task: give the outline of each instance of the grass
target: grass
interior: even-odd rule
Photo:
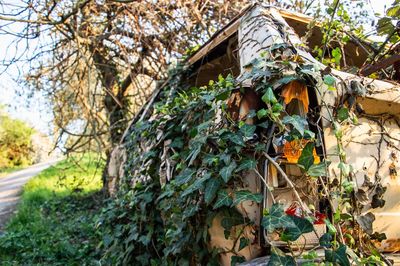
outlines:
[[[102,203],[101,188],[101,173],[103,164],[86,155],[80,160],[79,165],[74,164],[74,159],[67,159],[60,162],[56,165],[45,170],[40,174],[32,179],[25,185],[17,213],[7,226],[5,232],[0,238],[0,265],[97,265],[98,252],[96,246],[102,237],[95,227]]]
[[[5,176],[14,172],[22,169],[26,167],[27,166],[13,166],[15,167],[0,168],[0,178]]]

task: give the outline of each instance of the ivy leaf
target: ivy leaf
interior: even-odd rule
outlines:
[[[285,255],[281,256],[275,253],[272,253],[272,254],[267,265],[268,266],[292,266],[296,265],[294,258],[288,255]]]
[[[333,87],[335,85],[335,81],[336,81],[334,77],[330,75],[324,75],[323,80],[324,83],[330,87]]]
[[[254,133],[256,129],[256,127],[257,126],[253,125],[246,124],[244,125],[240,128],[240,131],[244,134],[242,135],[246,138],[250,138],[253,137]]]
[[[233,160],[229,165],[222,168],[219,172],[222,178],[225,182],[226,184],[229,181],[232,175],[232,173],[235,169],[237,165],[236,164]]]
[[[298,165],[299,165],[307,171],[311,168],[310,167],[314,164],[314,154],[313,156],[314,143],[307,143],[307,144],[302,151],[301,155],[298,160]]]
[[[306,119],[298,115],[294,115],[292,116],[285,116],[282,120],[283,123],[286,124],[291,124],[301,135],[302,137],[304,134],[305,128],[308,124]]]
[[[250,200],[259,203],[263,200],[263,195],[262,195],[259,193],[254,193],[247,190],[241,190],[236,192],[235,193],[235,198],[233,204],[234,205],[236,205],[246,200]]]
[[[343,107],[344,108],[339,109],[337,113],[337,118],[340,120],[338,121],[343,121],[349,118],[349,110],[347,108]]]
[[[322,247],[329,248],[333,245],[331,243],[332,239],[332,235],[328,233],[323,234],[320,238],[319,241],[319,242]]]
[[[286,229],[281,236],[282,241],[294,241],[298,239],[302,234],[312,232],[313,230],[313,224],[308,220],[304,218],[299,217],[290,215],[289,217],[292,221],[293,226],[287,227]]]
[[[248,118],[253,118],[257,115],[256,114],[255,110],[252,109],[248,112],[247,117]]]
[[[290,83],[290,82],[298,79],[295,75],[290,75],[292,76],[286,76],[280,79],[275,83],[280,84],[284,85]]]
[[[264,122],[258,124],[257,126],[263,128],[268,129],[269,128],[269,124],[268,121],[264,121]]]
[[[239,172],[243,170],[252,169],[256,168],[257,164],[257,162],[253,159],[245,159],[239,166],[235,171],[235,172]]]
[[[334,235],[338,232],[337,231],[334,225],[327,219],[324,220],[324,221],[328,229],[328,233],[332,235]]]
[[[382,17],[384,18],[379,19],[377,25],[377,31],[379,34],[380,35],[384,35],[389,34],[394,31],[394,26],[391,19],[387,17]]]
[[[178,137],[174,139],[169,146],[170,147],[175,148],[179,148],[179,149],[183,147],[184,144],[183,139],[182,137]]]
[[[205,186],[205,193],[204,198],[206,203],[209,204],[212,202],[215,197],[217,192],[219,189],[221,185],[221,183],[220,179],[214,178],[208,180]]]
[[[205,181],[207,181],[211,176],[211,174],[210,173],[206,173],[204,176],[198,179],[192,184],[182,193],[182,197],[184,197],[194,192],[195,191],[200,189],[203,188]]]
[[[355,194],[355,196],[358,202],[363,205],[367,205],[370,201],[367,191],[361,188],[359,188]]]
[[[183,212],[182,217],[184,219],[185,219],[189,218],[195,215],[199,210],[199,206],[197,205],[189,205],[191,206],[187,206]]]
[[[315,139],[315,133],[309,130],[305,129],[304,132],[304,136],[309,138],[311,139]]]
[[[211,123],[211,121],[207,121],[205,122],[204,122],[197,126],[197,131],[200,132],[204,130],[208,129]]]
[[[230,133],[229,140],[230,140],[234,143],[240,146],[245,146],[245,144],[243,140],[243,137],[241,135],[232,133],[231,135]]]
[[[210,165],[214,164],[212,163],[216,163],[220,160],[219,159],[216,155],[210,154],[206,154],[203,158],[203,164]]]
[[[192,177],[195,172],[196,171],[190,168],[185,168],[180,174],[176,176],[175,181],[178,186],[188,183]]]
[[[220,159],[226,164],[230,164],[229,163],[231,159],[231,154],[225,153],[224,153],[220,155]]]
[[[342,162],[341,161],[338,165],[338,167],[342,172],[345,176],[348,176],[352,170],[352,167],[348,164],[346,164]]]
[[[217,97],[214,97],[218,100],[223,101],[227,99],[228,99],[229,95],[230,97],[231,91],[229,90],[227,90],[223,92],[215,96]]]
[[[216,201],[213,207],[215,209],[217,209],[223,206],[227,206],[228,207],[232,206],[233,201],[226,190],[219,190],[218,192],[218,196]]]
[[[267,116],[268,112],[266,109],[261,109],[257,111],[257,118],[260,119],[261,119]]]
[[[201,150],[202,146],[200,145],[194,145],[194,146],[190,151],[190,153],[188,157],[187,156],[187,160],[189,160],[188,166],[192,165],[195,160],[199,154]]]
[[[325,161],[318,164],[315,164],[311,165],[307,171],[307,174],[312,177],[326,176],[327,175],[326,170],[327,166],[328,167],[330,163],[331,162]]]
[[[245,238],[246,237],[241,237],[240,240],[239,247],[238,251],[239,251],[248,246],[249,244],[249,239]]]
[[[347,247],[345,245],[341,244],[340,243],[340,247],[336,250],[335,251],[331,250],[325,250],[325,257],[326,261],[334,263],[338,263],[341,266],[350,266],[350,263],[348,258],[346,252]]]
[[[400,16],[400,5],[395,5],[387,9],[387,13],[386,11],[387,16],[391,17],[396,18]],[[398,0],[397,3],[399,3]]]
[[[221,226],[226,230],[231,230],[233,226],[235,226],[243,224],[246,222],[245,218],[239,213],[235,210],[234,209],[231,209],[227,210],[222,213],[224,217],[221,221]]]
[[[377,195],[376,194],[372,197],[371,206],[373,208],[379,208],[384,206],[385,204],[385,200],[381,198]]]
[[[371,236],[370,234],[371,239],[376,240],[380,242],[387,239],[386,234],[384,233],[380,233],[377,232],[373,233]]]
[[[283,209],[283,205],[279,204],[276,203],[271,206],[269,214],[263,217],[261,224],[268,232],[271,232],[278,228],[283,228],[290,227],[294,226],[292,220],[286,214]]]
[[[231,259],[231,266],[234,266],[238,264],[242,263],[246,261],[244,257],[242,256],[232,256]]]
[[[267,104],[272,104],[277,103],[277,100],[273,91],[271,87],[268,87],[265,93],[262,97],[262,101],[266,103]]]
[[[364,215],[360,215],[360,216],[356,218],[357,222],[360,226],[367,234],[371,235],[373,232],[373,225],[372,225],[375,219],[375,215],[373,213],[369,212],[368,213]]]
[[[278,116],[280,112],[284,109],[283,105],[279,104],[281,103],[276,103],[274,104],[273,104],[272,108],[272,112],[278,114]]]
[[[342,53],[339,47],[337,47],[332,50],[332,55],[336,64],[339,65],[340,63],[340,61],[342,57]]]

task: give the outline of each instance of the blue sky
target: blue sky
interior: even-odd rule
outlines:
[[[51,133],[51,114],[46,105],[46,101],[42,94],[36,93],[33,97],[29,98],[25,95],[19,95],[23,90],[23,85],[14,81],[18,75],[16,68],[1,76],[0,93],[0,104],[7,105],[7,111],[14,117],[25,121],[37,129],[47,134]],[[374,12],[380,13],[384,13],[384,8],[389,6],[394,0],[364,0],[370,2]],[[6,57],[11,51],[6,49],[6,45],[9,41],[6,36],[1,36],[0,47],[0,58]]]

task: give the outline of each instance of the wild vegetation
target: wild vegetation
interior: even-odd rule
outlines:
[[[16,169],[26,166],[32,163],[34,158],[34,151],[32,143],[32,137],[35,132],[36,131],[22,121],[9,117],[3,110],[0,105],[0,174],[3,172],[9,172]]]
[[[100,191],[102,186],[101,179],[101,170],[103,163],[94,155],[88,155],[82,158],[71,157],[45,170],[25,185],[21,201],[16,214],[0,236],[0,257],[1,265],[94,265],[101,254],[97,253],[96,247],[101,239],[101,232],[96,229],[96,222],[101,210],[103,195]]]
[[[315,212],[316,206],[311,207],[298,198],[302,215],[289,214],[278,203],[266,210],[261,224],[269,233],[278,232],[281,240],[286,241],[289,248],[302,234],[313,232],[313,223],[325,223],[329,231],[320,237],[320,247],[325,250],[324,261],[344,266],[352,264],[382,263],[385,259],[376,251],[370,233],[365,233],[372,225],[358,222],[367,220],[360,212],[362,207],[353,196],[354,190],[351,167],[346,161],[345,153],[341,143],[341,125],[357,123],[356,114],[342,105],[328,106],[324,103],[311,109],[315,120],[308,120],[298,115],[289,115],[283,106],[283,97],[278,96],[284,86],[294,81],[309,84],[315,92],[321,93],[321,86],[334,90],[339,86],[349,86],[344,83],[336,84],[336,79],[329,73],[321,74],[319,66],[296,61],[296,56],[281,58],[286,46],[278,46],[266,52],[270,57],[261,58],[251,63],[252,71],[241,79],[252,79],[254,89],[261,94],[265,108],[250,112],[247,118],[258,118],[259,124],[251,125],[234,119],[226,100],[235,93],[245,92],[248,88],[241,88],[241,82],[229,76],[199,88],[182,86],[178,74],[164,90],[150,112],[134,125],[126,143],[128,155],[125,175],[120,182],[117,198],[108,207],[103,222],[109,232],[104,237],[109,240],[103,242],[107,251],[106,256],[111,264],[195,264],[218,263],[218,253],[233,253],[232,265],[244,260],[235,249],[237,242],[240,250],[250,245],[251,241],[245,233],[246,226],[255,226],[254,222],[243,217],[235,208],[245,201],[262,202],[263,195],[242,189],[243,177],[247,171],[255,171],[259,179],[266,184],[260,166],[256,163],[266,159],[281,169],[268,154],[271,154],[271,141],[281,137],[288,141],[298,140],[307,142],[297,163],[302,170],[304,181],[323,188],[319,198],[329,203],[321,213]],[[321,108],[327,108],[333,130],[337,138],[340,179],[336,185],[325,178],[330,161],[315,162],[314,148],[321,149],[321,135],[309,130],[309,126],[319,127],[317,122]],[[223,216],[221,224],[225,230],[225,238],[235,240],[231,250],[209,249],[209,227],[216,216]],[[304,256],[310,266],[321,260],[315,254],[302,252],[298,255],[287,255],[273,247],[270,265],[296,265],[295,259]],[[353,249],[353,256],[350,261],[345,252],[349,248]],[[263,136],[261,141],[252,139],[256,131]],[[354,233],[344,235],[343,228]],[[338,202],[338,206],[333,206],[332,201]],[[343,207],[353,206],[352,210]]]
[[[110,200],[100,215],[101,197],[93,191],[99,190],[97,165],[84,160],[82,168],[90,170],[84,174],[69,161],[57,166],[68,170],[49,169],[26,186],[19,212],[0,239],[0,257],[9,264],[32,262],[39,264],[92,264],[97,261],[107,264],[178,265],[216,263],[220,252],[235,253],[235,249],[224,251],[208,248],[209,236],[208,229],[213,218],[220,214],[224,216],[222,222],[227,238],[234,239],[241,249],[251,244],[241,229],[254,224],[237,213],[235,206],[248,200],[260,203],[263,195],[236,189],[242,182],[240,174],[250,170],[258,172],[256,161],[267,156],[271,145],[254,142],[252,138],[254,131],[265,131],[273,126],[272,134],[287,140],[307,140],[298,163],[308,181],[324,189],[321,197],[328,202],[324,220],[329,231],[320,238],[325,262],[347,266],[353,262],[361,264],[382,264],[386,260],[376,251],[373,240],[384,239],[382,235],[367,233],[370,223],[359,223],[361,207],[354,197],[351,166],[347,164],[341,141],[341,126],[356,123],[358,113],[341,105],[329,106],[333,131],[337,136],[340,182],[333,184],[324,179],[329,161],[314,163],[313,150],[320,148],[321,138],[307,129],[308,120],[284,112],[280,91],[283,86],[295,81],[307,83],[313,88],[323,84],[333,91],[338,84],[333,74],[306,64],[296,57],[284,58],[277,56],[273,62],[264,57],[252,63],[253,72],[247,77],[253,80],[266,108],[251,113],[248,118],[257,117],[261,123],[250,125],[233,120],[225,102],[241,83],[230,76],[222,77],[201,88],[183,86],[179,77],[188,70],[178,67],[160,96],[147,115],[150,119],[137,122],[127,138],[128,157],[125,174],[115,198]],[[111,1],[106,3],[79,1],[74,4],[67,1],[29,1],[10,15],[2,16],[0,20],[24,25],[23,32],[16,32],[18,46],[25,39],[41,40],[48,33],[52,36],[40,44],[37,54],[26,58],[32,67],[27,82],[33,88],[46,91],[52,103],[60,142],[68,135],[64,151],[107,150],[117,144],[129,120],[140,108],[155,87],[154,81],[167,79],[167,66],[191,47],[196,47],[237,13],[245,1],[225,1],[223,7],[211,1],[198,1],[194,7],[192,1],[178,1],[174,5],[167,1]],[[354,25],[344,1],[335,0],[327,6],[322,20],[323,42],[313,50],[321,61],[333,68],[347,67],[343,46],[352,38],[365,45],[365,34],[359,24]],[[320,222],[314,210],[302,203],[303,214],[299,217],[288,214],[277,204],[265,211],[262,225],[268,232],[277,232],[289,245],[302,234],[312,232],[313,223]],[[387,39],[381,43],[368,45],[369,63],[374,63],[394,52],[384,47],[398,42],[398,29],[391,21],[400,18],[400,1],[396,0],[388,12],[378,23],[377,32]],[[318,262],[314,253],[286,255],[274,248],[271,259],[273,265],[295,264],[294,260],[303,257],[311,266]],[[396,78],[397,69],[391,67],[375,73],[375,77]],[[301,10],[308,10],[313,1],[293,1]],[[166,148],[171,155],[169,167],[163,163]],[[87,184],[81,177],[88,178],[95,175],[94,184]],[[234,254],[232,264],[243,261],[243,257]],[[288,47],[276,47],[269,52],[277,54]],[[328,203],[338,199],[339,208]],[[353,206],[352,210],[344,214],[345,206]],[[8,67],[16,58],[2,63]],[[345,250],[353,250],[350,260]],[[350,233],[341,232],[345,226]],[[60,172],[65,173],[65,178],[60,178]]]

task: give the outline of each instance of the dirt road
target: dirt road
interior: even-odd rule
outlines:
[[[13,214],[18,203],[19,198],[23,185],[31,178],[38,174],[45,169],[59,161],[60,160],[54,160],[42,163],[34,165],[22,170],[12,173],[4,177],[0,177],[0,232],[12,214]]]

